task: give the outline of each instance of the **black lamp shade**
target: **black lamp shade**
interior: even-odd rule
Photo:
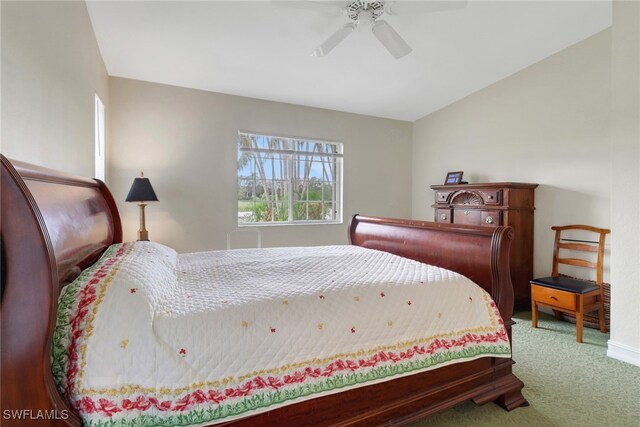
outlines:
[[[139,178],[135,178],[134,181],[126,198],[126,202],[137,202],[154,201],[158,201],[157,197],[150,182],[148,178],[141,177]]]

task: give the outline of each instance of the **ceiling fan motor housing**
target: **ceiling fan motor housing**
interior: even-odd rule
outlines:
[[[357,29],[361,31],[365,29],[372,31],[373,34],[388,51],[391,55],[397,59],[409,54],[412,50],[406,42],[392,27],[389,23],[382,19],[378,19],[385,13],[385,1],[354,0],[341,7],[352,22],[345,24],[332,34],[328,39],[312,52],[312,56],[321,57],[325,56],[346,38],[350,34]],[[335,6],[335,2],[330,4]],[[324,4],[319,1],[318,4]]]
[[[359,21],[361,12],[365,10],[371,13],[371,20],[374,20],[380,17],[384,12],[384,1],[372,1],[356,0],[349,3],[346,7],[347,15],[351,20],[355,21]]]

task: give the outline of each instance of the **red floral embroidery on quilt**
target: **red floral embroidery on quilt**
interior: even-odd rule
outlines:
[[[78,341],[82,336],[89,310],[89,306],[95,302],[97,298],[95,286],[106,276],[111,268],[126,251],[129,245],[125,244],[120,247],[116,252],[113,257],[105,261],[93,274],[90,280],[79,292],[79,302],[75,312],[70,319],[71,335],[71,339],[68,348],[69,366],[66,373],[66,380],[65,395],[70,401],[75,387],[75,381],[79,371],[78,360]],[[99,411],[105,413],[113,413],[105,399],[101,399],[99,408],[91,400],[87,401],[83,399],[75,403],[80,407],[78,409],[87,412]],[[89,407],[89,402],[93,405]]]
[[[229,399],[250,396],[254,391],[269,388],[277,390],[287,385],[300,384],[312,378],[330,377],[338,373],[347,371],[354,372],[364,368],[372,368],[382,363],[396,363],[414,358],[418,355],[433,354],[438,350],[464,346],[474,343],[493,343],[507,340],[506,332],[503,328],[500,332],[480,335],[468,333],[457,339],[437,339],[425,347],[416,345],[403,351],[398,352],[388,351],[381,351],[367,358],[355,360],[345,359],[339,359],[322,368],[315,368],[307,367],[301,370],[285,375],[281,378],[270,376],[266,378],[258,376],[237,387],[224,389],[223,393],[217,390],[197,390],[180,397],[173,403],[168,400],[159,402],[157,398],[151,397],[139,396],[133,401],[129,399],[123,399],[119,407],[113,402],[107,399],[99,398],[97,403],[89,397],[85,397],[75,403],[80,412],[91,413],[101,413],[109,417],[118,412],[136,410],[145,411],[153,407],[161,411],[183,411],[189,409],[194,405],[207,402],[217,404]]]
[[[143,396],[139,396],[133,401],[125,398],[122,402],[122,409],[127,410],[138,410],[145,411],[151,407],[151,403]]]

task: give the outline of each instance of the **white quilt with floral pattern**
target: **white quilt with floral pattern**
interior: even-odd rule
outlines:
[[[219,251],[179,255],[171,249],[149,241],[113,245],[98,262],[65,288],[61,296],[53,347],[52,368],[59,388],[89,426],[125,425],[197,425],[228,421],[304,400],[480,357],[510,357],[510,348],[503,322],[493,301],[485,291],[460,274],[386,253],[353,246],[304,247]]]

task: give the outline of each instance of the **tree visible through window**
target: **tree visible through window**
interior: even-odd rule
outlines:
[[[243,132],[239,132],[238,141],[238,224],[251,224],[319,222],[341,222],[341,207],[342,143],[262,135]]]

